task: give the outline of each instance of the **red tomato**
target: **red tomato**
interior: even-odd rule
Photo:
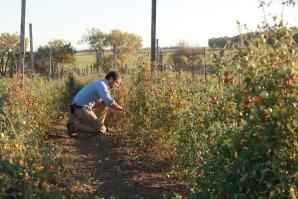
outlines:
[[[225,75],[224,82],[225,83],[229,83],[230,79],[226,76]]]
[[[268,117],[264,112],[263,114],[259,115],[259,118],[261,122],[266,122]]]
[[[211,96],[211,103],[215,103],[217,99],[217,97],[215,96]]]
[[[179,177],[178,176],[174,176],[171,178],[175,181],[179,181]]]
[[[254,104],[256,105],[260,105],[262,102],[262,98],[260,96],[256,96],[254,99]]]
[[[251,103],[251,99],[250,98],[246,96],[245,98],[244,96],[243,103],[246,107],[247,106]]]

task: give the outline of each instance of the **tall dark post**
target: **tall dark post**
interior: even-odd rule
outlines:
[[[151,23],[152,21],[151,28],[151,75],[152,77],[153,73],[155,65],[156,58],[155,51],[156,33],[156,0],[152,0],[152,16]]]
[[[33,42],[32,29],[32,25],[30,22],[29,26],[30,42],[30,54],[31,70],[31,77],[34,82],[35,77],[34,62],[34,57],[33,46]]]
[[[157,38],[156,41],[156,62],[159,63],[159,42]]]
[[[48,80],[51,81],[52,75],[52,49],[50,49],[49,62],[49,69]]]
[[[160,67],[160,71],[163,72],[163,55],[161,51],[159,54],[159,61]]]
[[[20,59],[19,61],[20,67],[22,70],[22,79],[24,79],[24,72],[25,56],[25,20],[26,4],[26,0],[22,0],[21,11],[21,20],[20,37]]]
[[[207,49],[203,48],[204,63],[204,71],[205,83],[207,87],[207,72],[206,57],[206,50]]]
[[[60,68],[58,64],[57,65],[56,69],[57,71],[57,78],[60,79],[60,73],[59,68]]]

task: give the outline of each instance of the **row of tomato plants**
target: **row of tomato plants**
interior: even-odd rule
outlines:
[[[130,76],[131,84],[127,83],[114,93],[127,110],[125,117],[117,118],[117,123],[113,123],[121,132],[128,142],[138,147],[140,151],[155,160],[166,162],[172,162],[178,175],[187,182],[190,191],[194,198],[296,198],[298,181],[298,112],[297,108],[298,98],[298,51],[297,46],[293,41],[291,31],[282,25],[275,26],[255,33],[255,37],[247,39],[243,38],[239,48],[228,53],[223,52],[213,58],[214,68],[213,75],[220,81],[210,81],[206,87],[201,81],[188,77],[177,79],[175,75],[161,73],[158,77],[150,76],[149,64],[140,64],[141,71],[137,74]]]
[[[1,125],[0,134],[0,198],[62,198],[68,188],[66,184],[60,180],[62,173],[55,158],[57,150],[47,145],[45,141],[46,136],[54,131],[54,124],[58,121],[61,114],[61,110],[65,105],[69,98],[68,90],[63,82],[57,81],[49,82],[43,78],[37,77],[34,83],[27,79],[23,81],[16,77],[12,78],[2,78],[0,85],[0,121]]]

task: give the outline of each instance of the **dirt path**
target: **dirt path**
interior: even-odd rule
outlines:
[[[73,180],[72,193],[68,198],[113,198],[117,199],[142,198],[146,199],[168,198],[173,198],[176,192],[180,195],[185,196],[183,183],[179,182],[174,178],[167,178],[161,168],[152,168],[143,162],[136,162],[134,159],[134,153],[132,148],[121,146],[114,135],[88,136],[81,136],[77,138],[69,138],[66,133],[66,125],[65,119],[57,128],[57,136],[50,138],[49,142],[54,145],[58,146],[61,150],[60,158],[63,162],[63,166]]]

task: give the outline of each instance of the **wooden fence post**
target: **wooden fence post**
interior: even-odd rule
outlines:
[[[113,45],[113,66],[115,70],[117,66],[117,46],[115,45]]]
[[[205,83],[207,87],[207,72],[206,59],[206,54],[205,50],[206,52],[205,48],[203,48],[204,56],[204,69]]]
[[[57,64],[57,79],[60,79],[60,73],[59,68],[59,64]]]
[[[30,54],[31,70],[31,78],[34,83],[35,80],[35,76],[34,61],[34,57],[33,46],[33,42],[32,29],[32,25],[30,22],[29,26],[30,40]]]
[[[61,73],[60,71],[61,75],[61,82],[64,78],[64,66],[62,64],[61,69]]]
[[[50,49],[49,62],[49,69],[48,80],[51,81],[52,75],[52,49]]]
[[[20,61],[19,59],[21,69],[22,71],[22,80],[24,80],[24,73],[25,57],[25,21],[26,5],[26,0],[22,0],[21,11],[21,20],[20,37]]]
[[[155,58],[156,39],[156,0],[152,0],[152,6],[151,27],[151,77],[152,79],[155,68],[156,56]]]

